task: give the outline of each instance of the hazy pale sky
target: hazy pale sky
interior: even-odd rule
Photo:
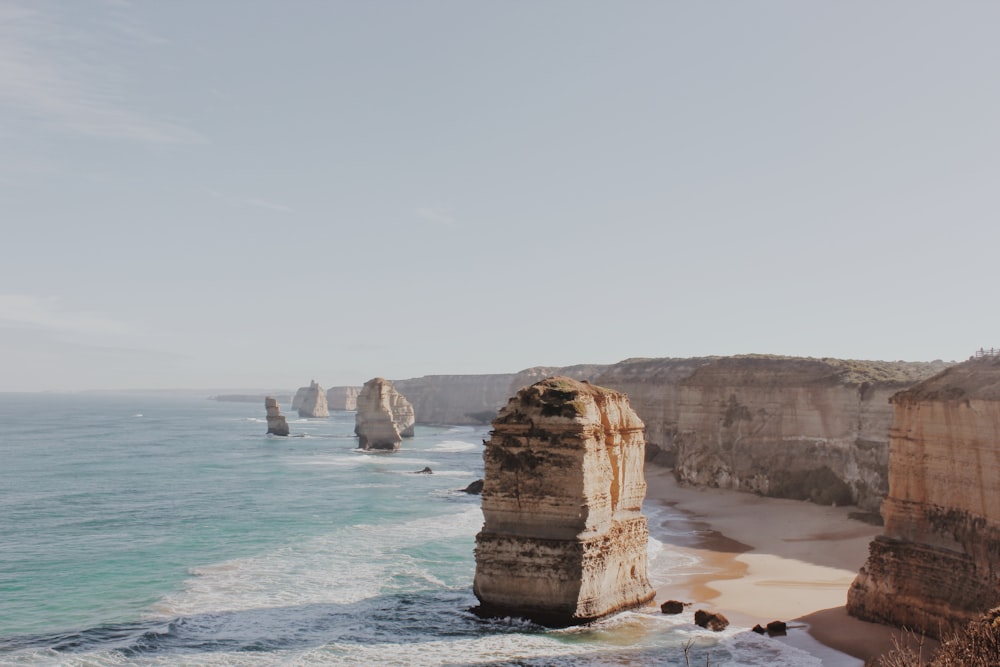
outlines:
[[[1000,3],[993,1],[518,1],[0,0],[0,390],[192,387],[290,387],[315,379],[325,386],[436,373],[508,372],[534,365],[613,362],[629,357],[761,353],[877,359],[964,359],[980,346],[1000,345],[997,260],[1000,243]]]

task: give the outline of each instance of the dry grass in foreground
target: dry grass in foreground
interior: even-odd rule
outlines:
[[[896,648],[885,655],[865,663],[869,667],[995,667],[1000,664],[1000,606],[991,610],[943,642],[939,649],[925,661],[922,643],[916,642],[916,649],[901,646],[899,642],[895,642]]]

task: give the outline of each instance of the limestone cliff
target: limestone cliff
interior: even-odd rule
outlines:
[[[854,503],[874,513],[887,490],[888,430],[892,415],[889,396],[946,368],[946,363],[857,361],[749,355],[679,359],[632,359],[608,366],[586,365],[563,368],[535,367],[514,374],[470,376],[430,376],[397,382],[416,406],[421,422],[468,424],[483,421],[521,388],[551,374],[566,375],[626,393],[634,410],[646,424],[646,441],[657,462],[673,467],[678,478],[688,483],[724,487],[782,497],[802,498],[821,503]]]
[[[328,409],[333,410],[339,410],[352,411],[357,409],[357,399],[362,387],[348,386],[339,386],[328,389],[326,394]]]
[[[1000,359],[989,357],[963,363],[893,397],[894,414],[889,449],[889,494],[883,506],[885,532],[871,543],[869,557],[848,593],[848,612],[862,619],[910,627],[937,637],[1000,604]]]
[[[289,429],[286,419],[281,413],[276,399],[272,397],[266,397],[265,402],[267,425],[267,433],[282,436],[289,436]]]
[[[374,378],[366,383],[358,396],[355,431],[359,438],[359,448],[370,449],[397,451],[403,438],[413,436],[414,410],[405,397],[395,390],[393,383],[382,378]]]
[[[888,432],[892,411],[887,399],[894,393],[946,367],[944,363],[879,362],[749,355],[715,358],[636,360],[619,363],[597,379],[600,384],[628,393],[638,413],[647,424],[647,440],[673,453],[676,478],[691,484],[729,488],[780,497],[806,499],[823,504],[854,504],[876,513],[887,488]]]
[[[297,410],[300,417],[318,418],[329,417],[329,412],[327,404],[326,395],[322,387],[312,380],[310,386],[299,390],[302,394]]]
[[[420,423],[429,424],[489,424],[499,410],[518,390],[539,380],[556,375],[580,379],[590,379],[606,367],[592,364],[567,367],[534,367],[515,373],[471,375],[433,375],[394,381],[394,386],[410,400]]]
[[[485,474],[482,502],[484,525],[477,537],[474,589],[483,615],[514,615],[556,625],[580,623],[649,602],[655,596],[647,577],[647,524],[640,507],[645,494],[643,425],[623,394],[566,378],[549,378],[519,391],[498,414],[484,452]]]

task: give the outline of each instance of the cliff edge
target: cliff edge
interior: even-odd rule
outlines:
[[[891,398],[894,411],[889,450],[889,491],[883,507],[885,532],[871,543],[868,560],[853,583],[848,596],[848,613],[866,620],[909,627],[938,638],[1000,603],[1000,359],[993,356],[961,363]]]

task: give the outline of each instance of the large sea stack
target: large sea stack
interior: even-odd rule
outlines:
[[[297,408],[300,417],[316,418],[329,417],[329,412],[327,404],[326,395],[322,387],[313,380],[308,387],[303,388],[299,390],[302,394],[300,402]]]
[[[289,436],[289,428],[285,417],[281,414],[279,406],[276,399],[272,397],[265,397],[265,403],[267,424],[268,426],[267,433],[282,436]]]
[[[563,377],[548,378],[519,391],[498,414],[484,452],[485,474],[482,503],[485,524],[477,537],[474,593],[481,603],[477,613],[488,616],[517,616],[556,626],[582,623],[649,602],[655,597],[647,576],[648,527],[640,507],[645,495],[643,426],[624,394]]]
[[[412,437],[414,433],[414,411],[412,406],[403,395],[396,391],[390,381],[378,377],[366,382],[357,399],[357,407],[355,431],[359,438],[359,447],[363,449],[395,451],[399,449],[402,437]]]
[[[870,556],[849,590],[847,611],[861,619],[904,626],[938,638],[1000,603],[1000,358],[988,357],[959,364],[916,386],[893,396],[894,415],[889,447],[889,492],[882,508],[886,530],[870,544]]]

